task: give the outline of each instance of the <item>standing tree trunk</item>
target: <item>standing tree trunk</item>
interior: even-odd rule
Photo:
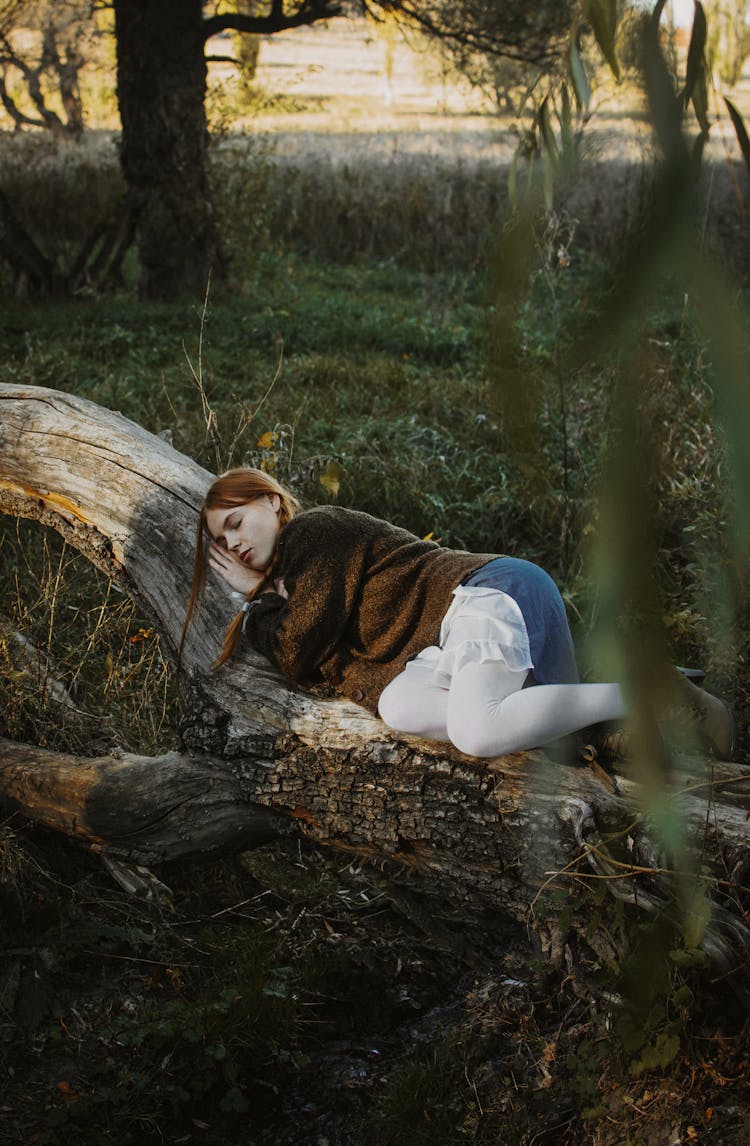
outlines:
[[[137,214],[141,273],[140,290],[143,297],[153,299],[173,298],[183,293],[204,294],[209,272],[220,267],[219,245],[210,202],[207,167],[208,133],[205,112],[206,76],[201,0],[115,0],[117,47],[117,91],[122,127],[121,161],[132,207]]]

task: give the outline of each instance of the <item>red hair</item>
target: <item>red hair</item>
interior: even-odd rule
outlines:
[[[262,470],[251,468],[236,468],[226,472],[215,479],[207,492],[199,515],[191,592],[179,646],[178,663],[181,658],[190,625],[200,606],[205,588],[209,533],[206,520],[207,512],[216,509],[229,509],[241,506],[270,494],[276,494],[280,500],[278,517],[282,529],[301,508],[297,499],[272,476]],[[220,653],[213,667],[219,667],[235,656],[239,648],[245,614],[242,609],[231,623],[225,635]],[[275,551],[262,580],[255,590],[246,596],[246,600],[251,600],[266,589],[273,580],[277,564],[277,551]]]

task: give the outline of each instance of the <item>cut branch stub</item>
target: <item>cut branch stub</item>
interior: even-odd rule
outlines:
[[[2,799],[7,808],[20,810],[46,826],[61,831],[95,851],[147,863],[158,863],[190,857],[215,855],[262,843],[293,830],[286,819],[273,811],[244,802],[235,769],[225,761],[170,753],[153,759],[130,754],[84,759],[0,739]]]

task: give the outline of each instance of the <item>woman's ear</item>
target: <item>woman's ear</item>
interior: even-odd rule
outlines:
[[[274,512],[278,515],[280,510],[281,503],[281,499],[279,495],[275,493],[270,493],[266,495],[272,507]]]

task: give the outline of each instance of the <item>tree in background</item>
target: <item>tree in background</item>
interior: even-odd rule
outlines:
[[[478,50],[471,50],[459,45],[453,47],[441,43],[438,47],[441,58],[448,69],[457,72],[467,80],[471,86],[481,92],[501,114],[518,115],[524,94],[534,87],[537,81],[546,70],[545,65],[539,62],[521,60],[505,56],[491,54]]]
[[[84,111],[80,88],[80,73],[92,53],[94,39],[100,34],[94,19],[94,4],[87,0],[7,0],[0,7],[0,102],[17,129],[26,126],[45,128],[60,136],[79,138],[84,128]]]
[[[578,3],[549,0],[533,5],[517,0],[495,6],[479,0],[405,0],[277,0],[239,12],[237,3],[212,5],[209,13],[200,0],[114,0],[117,43],[117,88],[122,127],[122,164],[132,208],[138,221],[142,296],[165,299],[184,292],[203,293],[209,270],[220,276],[224,262],[219,235],[212,212],[207,174],[206,77],[205,43],[225,31],[254,36],[272,34],[345,15],[398,12],[413,25],[461,50],[478,49],[516,59],[550,63],[557,55]]]
[[[261,37],[250,33],[235,32],[233,38],[239,85],[247,102],[251,103],[255,93],[255,83],[260,53]],[[257,0],[235,0],[236,9],[239,14],[250,16],[257,15],[259,6]]]
[[[581,14],[582,6],[569,0],[563,3],[534,5],[520,0],[507,4],[488,4],[475,0],[455,4],[442,2],[431,5],[432,12],[412,16],[433,39],[446,66],[466,78],[473,87],[479,90],[503,112],[518,114],[518,99],[541,75],[554,71],[564,57],[565,49],[571,29]]]
[[[725,85],[734,87],[740,79],[744,64],[750,55],[750,28],[747,22],[747,5],[745,0],[703,0],[708,22],[709,31],[706,48],[709,65]]]

